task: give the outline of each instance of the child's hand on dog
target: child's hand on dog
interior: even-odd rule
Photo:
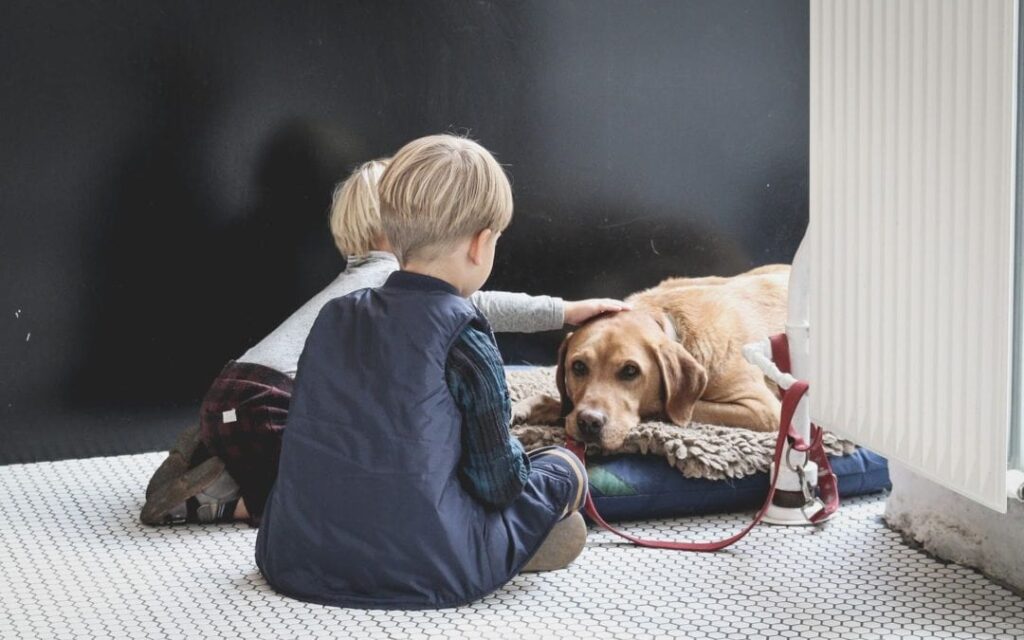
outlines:
[[[632,309],[630,305],[618,300],[602,298],[596,298],[577,301],[566,301],[564,310],[565,323],[571,325],[580,325],[593,317],[604,313],[622,311]]]

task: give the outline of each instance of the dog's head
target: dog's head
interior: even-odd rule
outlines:
[[[665,314],[634,310],[605,315],[591,321],[566,337],[559,350],[556,380],[561,397],[568,435],[578,440],[597,443],[606,451],[620,448],[630,430],[646,417],[665,415],[675,424],[684,425],[691,420],[694,406],[707,386],[707,372],[679,342],[671,323]]]

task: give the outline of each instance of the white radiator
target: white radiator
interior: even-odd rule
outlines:
[[[811,270],[811,346],[812,415],[815,421],[995,510],[1005,511],[1008,425],[1010,416],[1016,115],[1017,0],[812,0],[810,34],[810,222],[807,236]]]

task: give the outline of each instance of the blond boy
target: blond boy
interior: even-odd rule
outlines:
[[[552,569],[567,565],[581,551],[587,530],[578,511],[588,490],[584,467],[570,452],[554,447],[528,456],[509,433],[510,406],[500,358],[486,319],[468,299],[484,284],[491,270],[498,238],[512,219],[512,194],[507,178],[491,154],[471,140],[450,136],[429,136],[403,146],[380,177],[381,231],[403,267],[378,288],[356,292],[325,304],[311,330],[302,355],[277,480],[266,507],[256,549],[257,564],[277,591],[300,599],[338,606],[397,609],[439,608],[465,604],[499,588],[520,571]]]

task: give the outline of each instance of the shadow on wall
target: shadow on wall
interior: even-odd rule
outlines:
[[[95,298],[81,338],[85,353],[67,381],[65,397],[74,408],[158,404],[170,398],[194,397],[197,401],[208,383],[228,359],[237,357],[337,274],[344,264],[332,241],[327,221],[332,186],[364,156],[360,141],[342,129],[305,119],[282,123],[268,138],[255,162],[255,183],[247,200],[254,203],[226,221],[217,214],[194,166],[204,151],[195,144],[182,145],[182,132],[172,124],[152,129],[152,135],[128,154],[109,191],[108,211],[93,216],[107,221],[92,277]],[[195,113],[177,114],[176,121],[191,122],[205,111],[195,107]],[[208,374],[197,379],[196,371]]]

